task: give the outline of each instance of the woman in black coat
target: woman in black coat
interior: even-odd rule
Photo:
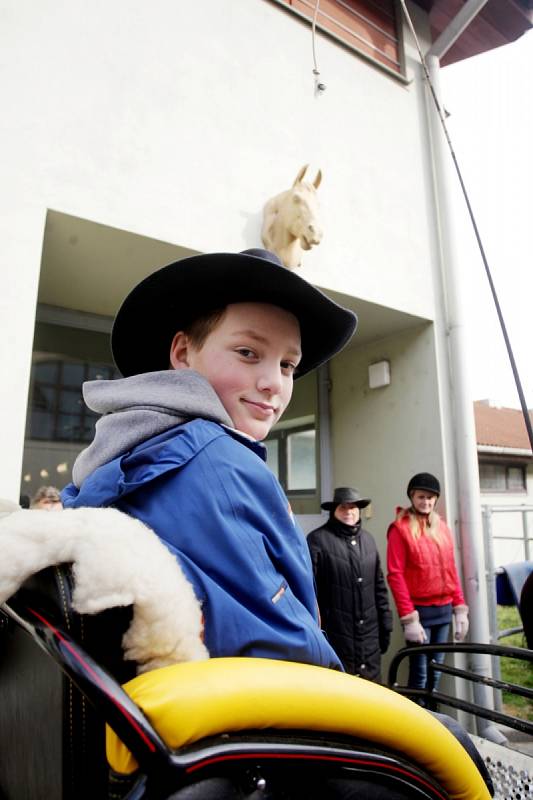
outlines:
[[[322,508],[330,511],[329,520],[322,526],[311,532],[307,538],[312,560],[322,627],[348,673],[377,681],[381,681],[381,655],[388,649],[392,627],[392,619],[386,586],[381,568],[379,555],[373,537],[361,527],[360,510],[370,504],[370,499],[362,497],[356,489],[343,487],[335,489],[333,501],[322,503]]]

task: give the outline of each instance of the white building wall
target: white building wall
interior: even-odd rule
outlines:
[[[483,505],[508,506],[513,506],[528,505],[533,506],[533,466],[527,463],[526,470],[526,491],[518,492],[507,491],[505,492],[489,492],[483,491],[481,495],[481,500]]]
[[[18,497],[30,357],[44,223],[47,208],[198,250],[240,249],[260,245],[261,208],[267,198],[289,186],[300,166],[308,162],[325,173],[320,193],[325,221],[324,242],[307,256],[302,274],[321,286],[427,318],[433,318],[430,182],[425,133],[426,120],[418,80],[405,84],[319,34],[317,44],[321,75],[328,88],[322,96],[314,96],[310,27],[269,0],[206,0],[188,5],[161,0],[149,4],[136,0],[86,3],[81,0],[22,0],[5,8],[0,32],[3,134],[0,167],[3,189],[0,199],[0,257],[5,278],[1,300],[0,368],[7,379],[2,388],[0,496]],[[418,11],[415,16],[422,27],[426,17]],[[408,62],[413,49],[407,41]]]

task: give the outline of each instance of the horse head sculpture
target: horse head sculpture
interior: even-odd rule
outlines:
[[[265,247],[276,253],[287,268],[292,269],[301,266],[303,252],[320,243],[323,233],[320,221],[317,193],[322,177],[320,169],[312,183],[303,180],[309,165],[304,165],[298,173],[292,187],[270,199],[265,205],[262,232],[262,240]]]

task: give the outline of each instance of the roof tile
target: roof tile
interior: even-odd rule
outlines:
[[[522,411],[509,408],[491,406],[482,401],[475,401],[474,407],[476,434],[476,440],[478,445],[512,448],[529,450],[531,449]],[[533,422],[533,415],[530,411],[530,417]]]

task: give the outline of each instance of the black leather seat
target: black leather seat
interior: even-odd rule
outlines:
[[[0,799],[5,800],[91,800],[107,797],[108,770],[105,757],[104,724],[78,690],[54,662],[21,627],[2,614],[0,641]],[[51,567],[33,576],[9,602],[8,606],[23,618],[28,606],[43,612],[82,644],[86,651],[121,683],[135,676],[135,665],[123,661],[120,642],[131,618],[131,608],[114,609],[94,616],[81,616],[73,611],[71,601],[71,579],[68,567]]]

